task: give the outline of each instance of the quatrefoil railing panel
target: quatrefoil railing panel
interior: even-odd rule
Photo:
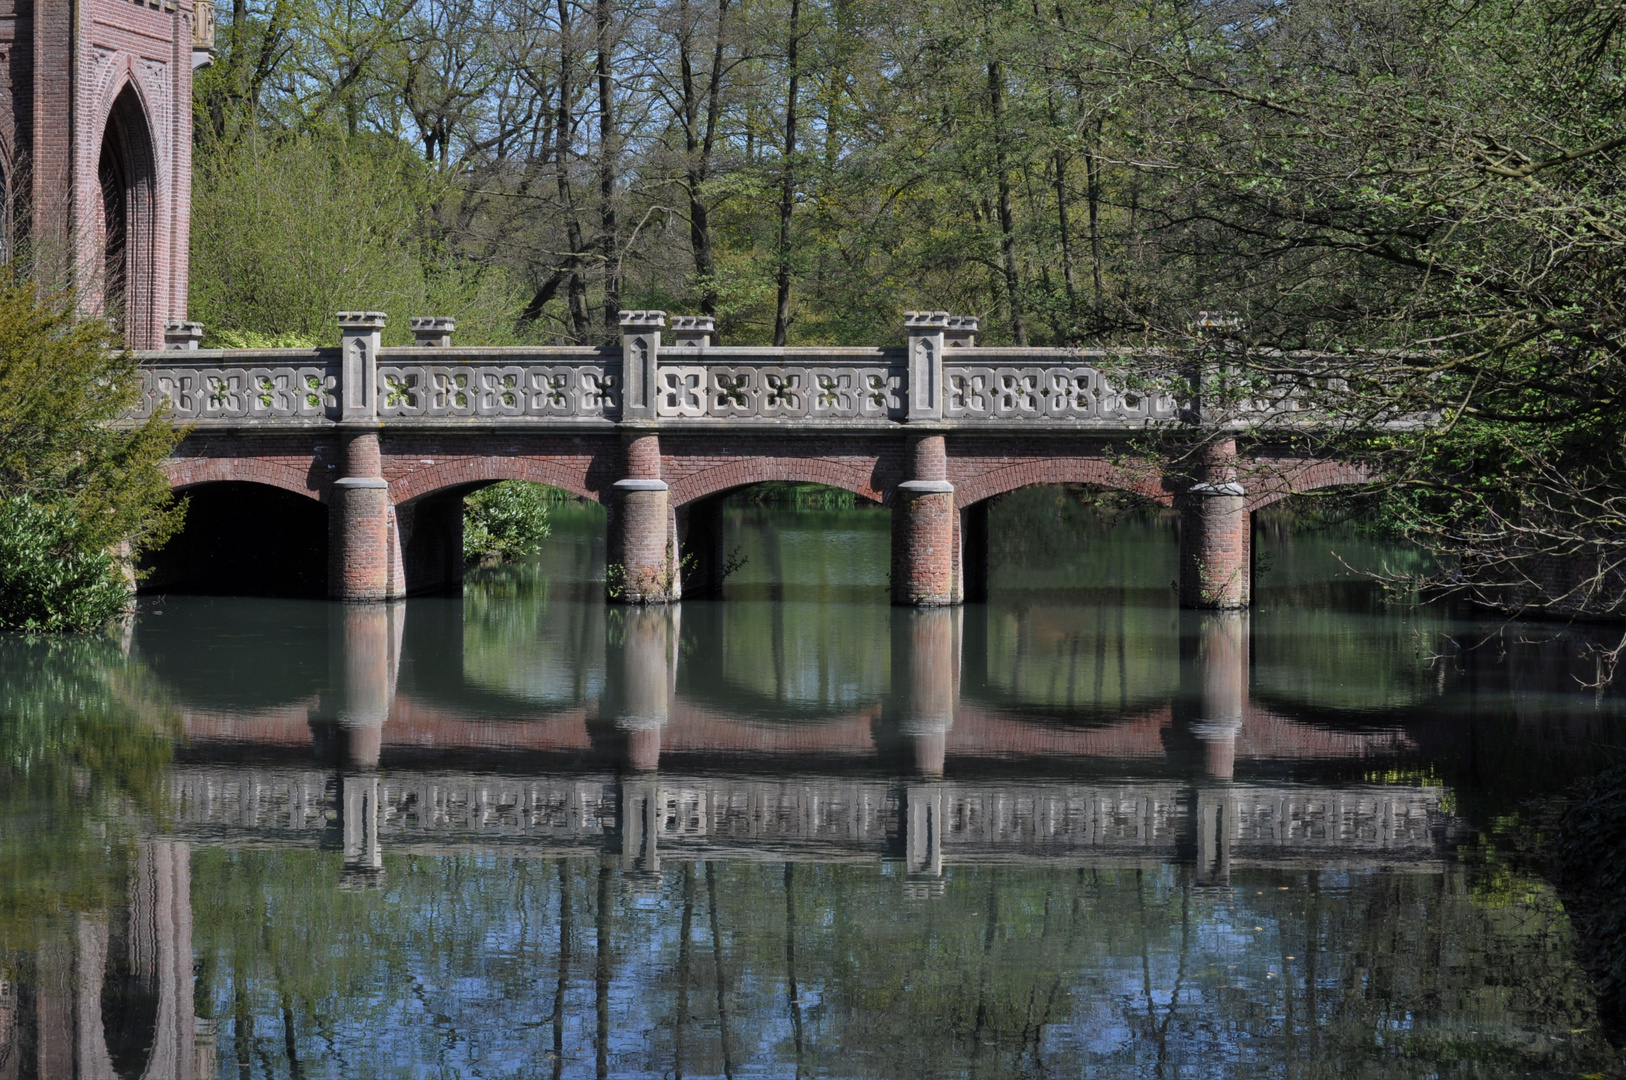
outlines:
[[[197,366],[145,367],[141,369],[142,394],[132,419],[145,419],[166,403],[171,417],[180,422],[231,420],[320,420],[334,403],[335,375],[324,365],[303,366]]]
[[[378,368],[380,417],[389,418],[433,419],[440,418],[603,418],[617,408],[618,374],[602,364],[460,363],[456,364],[381,364]]]
[[[657,368],[657,416],[676,418],[765,419],[844,419],[881,420],[900,417],[903,407],[904,368],[878,364],[843,366],[811,363],[806,365],[762,364],[707,365],[663,364]]]
[[[1012,366],[946,365],[944,371],[944,413],[948,418],[964,420],[1017,421],[1091,421],[1132,423],[1153,420],[1173,420],[1179,416],[1175,399],[1165,395],[1143,395],[1115,390],[1097,369],[1074,365]]]

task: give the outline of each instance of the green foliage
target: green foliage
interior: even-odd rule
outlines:
[[[411,342],[409,317],[431,314],[457,318],[460,332],[483,344],[513,343],[520,302],[503,272],[459,258],[437,241],[424,210],[438,198],[437,183],[423,163],[398,143],[384,138],[262,137],[204,144],[194,171],[190,311],[206,326],[211,347],[334,343],[337,310],[382,310],[387,313],[386,344]]]
[[[0,820],[7,824],[0,832],[0,959],[12,947],[31,940],[42,920],[63,912],[105,910],[126,895],[125,861],[130,843],[129,809],[155,813],[161,804],[161,780],[173,756],[173,741],[145,671],[127,659],[116,640],[107,635],[23,636],[0,634]]]
[[[548,500],[543,486],[519,481],[504,481],[482,489],[464,499],[464,552],[466,561],[519,559],[536,553],[542,541],[550,535]]]
[[[38,505],[25,493],[0,502],[0,627],[34,633],[88,630],[106,624],[126,609],[131,593],[108,549],[85,546],[77,517],[60,505]]]
[[[0,500],[0,627],[46,631],[83,629],[104,621],[122,608],[129,590],[119,561],[162,542],[178,525],[183,508],[174,504],[161,464],[181,435],[160,415],[136,427],[114,423],[138,398],[140,385],[133,355],[116,347],[105,322],[79,317],[68,297],[40,297],[27,283],[0,282]]]

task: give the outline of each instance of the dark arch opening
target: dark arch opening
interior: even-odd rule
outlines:
[[[133,87],[126,86],[114,102],[103,135],[98,168],[102,207],[100,286],[103,313],[131,347],[155,348],[153,256],[156,171],[153,145],[143,106]]]
[[[141,592],[231,596],[324,597],[327,589],[328,528],[326,507],[310,498],[267,485],[232,481],[200,484],[183,491],[189,503],[183,528],[162,548],[143,557]]]
[[[736,599],[809,600],[869,599],[886,590],[890,552],[889,511],[848,489],[807,482],[771,481],[737,486],[690,502],[676,509],[679,543],[684,561],[682,583],[685,598],[725,596]]]
[[[1176,514],[1154,501],[1128,491],[1078,483],[1026,485],[960,509],[960,550],[968,599],[986,600],[991,592],[1012,599],[1024,596],[1053,598],[1061,593],[1086,602],[1109,598],[1118,602],[1133,594],[1146,603],[1174,603],[1169,585],[1178,572]]]

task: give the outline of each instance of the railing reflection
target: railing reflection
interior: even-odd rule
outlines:
[[[1361,785],[1318,789],[1236,780],[1238,748],[1256,714],[1249,700],[1249,616],[1244,612],[1183,615],[1178,695],[1161,727],[1164,753],[1146,780],[974,779],[954,751],[965,711],[986,727],[986,707],[961,703],[962,609],[895,611],[889,645],[892,693],[864,728],[857,771],[807,771],[791,750],[771,751],[795,725],[704,711],[679,695],[681,605],[620,609],[605,620],[606,678],[596,708],[579,719],[585,735],[540,768],[501,757],[506,740],[529,738],[535,725],[486,726],[477,772],[448,768],[425,756],[421,728],[409,756],[390,763],[391,725],[403,723],[396,698],[405,612],[401,607],[353,605],[334,613],[331,690],[321,695],[310,722],[315,751],[333,772],[201,766],[176,770],[176,820],[180,833],[198,842],[304,841],[316,829],[342,852],[345,888],[381,885],[387,850],[436,851],[470,844],[528,853],[592,849],[618,860],[630,888],[659,889],[663,855],[806,859],[893,858],[901,860],[910,891],[930,895],[952,862],[1074,858],[1187,862],[1203,884],[1225,885],[1238,863],[1302,858],[1391,862],[1436,861],[1456,830],[1437,788],[1395,789]],[[1051,724],[1048,737],[1083,764],[1101,729]],[[714,752],[732,746],[755,750],[745,772],[695,774],[693,764],[713,769]],[[1020,732],[1029,721],[996,716],[994,722]],[[686,772],[662,771],[664,752]]]

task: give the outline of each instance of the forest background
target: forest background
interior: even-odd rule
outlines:
[[[1626,603],[1626,409],[1622,409],[1626,247],[1626,7],[1578,0],[814,0],[235,0],[220,9],[220,55],[198,78],[192,310],[216,344],[328,343],[336,309],[381,308],[392,316],[387,338],[405,342],[407,315],[455,315],[463,344],[613,342],[621,307],[716,315],[723,343],[878,345],[898,340],[901,310],[924,307],[980,316],[989,343],[1130,346],[1176,360],[1142,376],[1180,378],[1190,357],[1221,353],[1234,399],[1288,384],[1324,418],[1305,450],[1367,461],[1383,477],[1382,520],[1445,555],[1454,582],[1490,602],[1618,613]],[[1435,416],[1424,430],[1385,430],[1386,420]],[[1201,312],[1223,312],[1219,330],[1197,331]]]

